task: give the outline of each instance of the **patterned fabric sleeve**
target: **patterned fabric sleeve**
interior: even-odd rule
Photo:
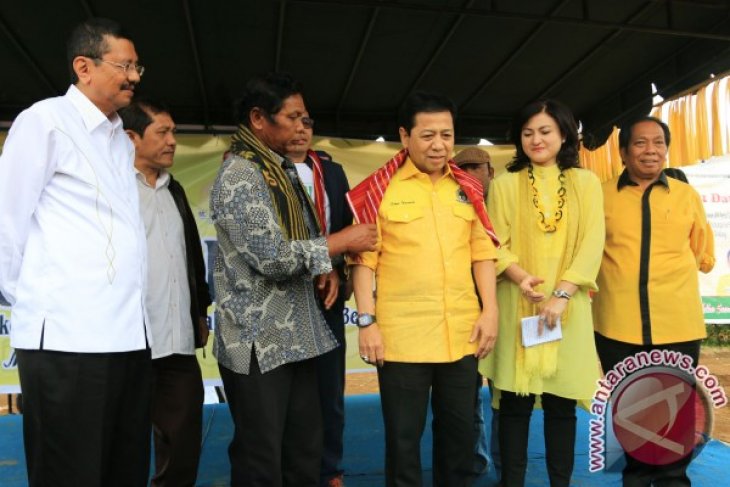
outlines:
[[[232,259],[242,259],[245,263],[267,278],[278,281],[284,281],[293,276],[307,273],[314,276],[330,272],[332,268],[325,237],[319,237],[311,240],[295,241],[287,241],[283,236],[267,189],[263,177],[248,161],[239,157],[234,157],[228,161],[218,177],[222,179],[214,186],[211,196],[211,207],[215,224],[224,232],[239,254]]]

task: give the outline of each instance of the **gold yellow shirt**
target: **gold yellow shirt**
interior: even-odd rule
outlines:
[[[452,362],[476,351],[476,344],[468,341],[480,310],[471,273],[472,262],[496,259],[495,247],[487,235],[474,210],[447,167],[447,173],[434,184],[428,175],[420,171],[409,159],[396,173],[387,188],[378,212],[378,250],[361,254],[361,263],[375,271],[376,279],[376,317],[384,341],[386,361],[411,362]]]
[[[594,298],[594,324],[597,332],[611,339],[636,344],[663,344],[701,339],[706,336],[698,279],[698,269],[710,272],[714,258],[709,263],[708,252],[712,239],[700,196],[690,185],[664,176],[645,192],[631,183],[626,172],[603,184],[606,225],[606,241],[598,281],[599,291]]]

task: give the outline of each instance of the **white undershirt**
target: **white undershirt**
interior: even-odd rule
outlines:
[[[305,163],[301,163],[295,163],[296,170],[303,185],[313,202],[315,201],[313,170]],[[330,203],[326,191],[325,194],[325,213],[327,221],[327,233],[330,233]]]

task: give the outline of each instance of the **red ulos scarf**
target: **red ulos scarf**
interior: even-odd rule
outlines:
[[[323,235],[327,235],[327,223],[325,203],[326,196],[323,172],[321,159],[317,153],[311,149],[306,153],[312,162],[313,181],[314,191],[314,204],[319,221],[321,230]]]
[[[378,210],[388,185],[396,171],[404,164],[408,157],[408,149],[402,149],[388,162],[347,193],[346,197],[356,221],[360,223],[376,223]],[[475,178],[457,166],[453,161],[449,160],[449,165],[456,181],[463,190],[474,209],[486,232],[496,246],[499,246],[499,241],[491,223],[484,205],[482,184]]]

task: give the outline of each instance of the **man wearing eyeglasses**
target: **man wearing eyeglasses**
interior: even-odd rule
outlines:
[[[116,111],[130,103],[142,71],[132,42],[115,22],[94,18],[78,26],[68,39],[67,54],[73,83],[65,95],[38,102],[20,114],[10,129],[0,161],[0,291],[12,305],[11,345],[16,349],[24,406],[24,439],[29,486],[99,486],[146,485],[149,473],[150,419],[150,341],[144,304],[146,276],[146,246],[133,169],[134,150]]]
[[[328,275],[328,286],[338,290],[337,297],[330,308],[323,307],[323,312],[327,325],[334,334],[338,342],[338,347],[317,358],[317,371],[323,426],[323,450],[320,475],[320,487],[339,487],[343,485],[343,473],[342,467],[344,422],[345,348],[344,307],[349,293],[343,255],[332,258],[334,270]],[[293,139],[287,145],[287,156],[294,164],[300,179],[313,203],[325,234],[337,232],[352,223],[352,214],[344,197],[350,188],[342,165],[332,161],[330,155],[324,152],[311,150],[314,121],[307,114]]]

